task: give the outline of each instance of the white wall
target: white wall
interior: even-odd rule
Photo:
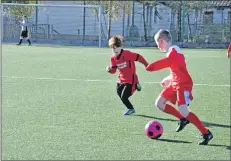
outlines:
[[[83,8],[66,8],[54,7],[50,7],[45,9],[39,8],[38,19],[38,24],[52,24],[54,27],[54,29],[63,34],[78,34],[78,29],[80,30],[80,34],[82,34],[83,26]],[[162,20],[157,20],[156,25],[152,19],[152,29],[151,34],[152,34],[161,28],[169,29],[170,25],[170,11],[167,7],[163,6],[157,6],[158,9],[163,18]],[[85,10],[87,15],[86,18],[86,34],[91,35],[98,35],[98,24],[96,16],[94,12],[89,8]],[[142,12],[142,5],[136,2],[135,7],[135,24],[139,29],[140,35],[144,35],[144,29],[142,15],[138,14]],[[112,21],[111,30],[111,35],[123,34],[122,28],[123,24],[122,17],[122,9],[121,12],[121,17],[117,19]],[[66,4],[84,4],[80,1],[72,2],[74,1],[42,1],[43,4],[57,4],[61,5]],[[107,15],[101,15],[103,30],[104,34],[107,35],[107,21],[108,23]],[[127,20],[128,14],[125,17],[125,25],[124,23],[125,30],[125,34],[128,34],[126,28],[127,30]],[[132,18],[130,15],[130,26],[131,24]],[[35,16],[32,18],[35,19]],[[153,13],[154,15],[154,8]]]
[[[83,8],[72,8],[50,7],[45,10],[38,9],[40,10],[38,17],[39,17],[38,22],[40,24],[52,24],[56,30],[62,34],[72,34],[77,35],[79,29],[80,34],[82,34],[83,26]],[[157,18],[157,22],[155,23],[153,18],[152,21],[150,35],[152,35],[156,32],[161,28],[170,30],[171,16],[171,10],[167,7],[163,5],[158,5],[157,8],[159,13],[162,17],[161,20]],[[87,16],[86,17],[86,35],[98,35],[98,24],[97,20],[96,15],[91,8],[87,8],[86,11]],[[139,29],[139,34],[143,36],[144,34],[144,29],[142,17],[141,13],[143,9],[141,4],[135,2],[135,24]],[[123,25],[122,17],[112,21],[111,31],[111,35],[115,35],[122,34],[122,27]],[[79,1],[42,1],[43,4],[83,4],[83,2]],[[222,19],[221,13],[215,9],[209,9],[214,11],[214,17],[213,19],[214,23],[221,23]],[[107,35],[107,15],[102,15],[101,19],[104,34]],[[192,12],[190,15],[190,22],[193,23],[195,22],[196,13]],[[224,19],[227,19],[229,9],[226,9],[223,11]],[[125,35],[127,35],[127,16],[126,14],[125,19]],[[200,12],[198,17],[197,21],[202,22],[203,16],[200,17]],[[131,24],[132,18],[130,15],[130,26]],[[177,17],[175,15],[175,21],[177,21]],[[154,17],[154,8],[152,13]],[[187,17],[184,21],[187,22]],[[122,9],[121,11],[121,16],[122,14]]]
[[[83,7],[75,7],[77,8],[71,7],[38,7],[39,12],[38,13],[38,24],[52,24],[55,30],[62,34],[72,34],[77,35],[79,29],[80,34],[82,34],[83,28]],[[93,8],[86,8],[86,15],[85,19],[86,29],[86,34],[91,35],[92,35],[98,34],[98,23],[96,20],[96,16],[92,9]],[[43,4],[66,5],[74,4],[78,4],[78,2],[66,1],[42,1]],[[35,14],[33,17],[34,21],[35,19]]]

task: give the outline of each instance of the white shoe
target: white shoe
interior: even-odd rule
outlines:
[[[135,113],[135,109],[129,109],[123,114],[125,115],[129,115]]]

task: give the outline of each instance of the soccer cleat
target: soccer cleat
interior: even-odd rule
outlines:
[[[135,113],[135,109],[129,109],[123,114],[125,115],[129,115]]]
[[[178,128],[177,126],[176,132],[179,132],[184,129],[185,126],[190,123],[186,118],[180,119],[180,122],[178,124]]]
[[[140,84],[138,83],[137,82],[136,87],[137,91],[141,91],[142,88]]]
[[[213,136],[213,135],[208,129],[208,134],[203,134],[201,135],[201,139],[199,143],[199,145],[207,145],[210,140],[212,140]]]

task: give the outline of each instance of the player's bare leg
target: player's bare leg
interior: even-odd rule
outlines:
[[[161,96],[158,96],[158,97],[155,102],[156,107],[157,107],[164,112],[172,115],[180,119],[184,118],[177,109],[176,109],[172,106],[166,103],[168,100],[165,98]]]
[[[196,126],[201,133],[201,139],[199,143],[199,145],[207,145],[208,143],[213,137],[212,133],[206,128],[205,127],[199,118],[193,113],[188,110],[188,105],[184,104],[186,105],[180,105],[179,108],[181,115],[183,116],[189,121]]]

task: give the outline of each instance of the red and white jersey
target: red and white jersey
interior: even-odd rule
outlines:
[[[191,77],[188,72],[185,60],[185,58],[179,47],[174,45],[175,46],[170,47],[169,50],[166,55],[166,58],[161,59],[154,62],[150,64],[146,67],[146,70],[151,71],[155,71],[163,69],[169,67],[170,69],[170,74],[172,78],[171,86],[175,89],[183,88],[188,90],[192,90],[193,82]]]

